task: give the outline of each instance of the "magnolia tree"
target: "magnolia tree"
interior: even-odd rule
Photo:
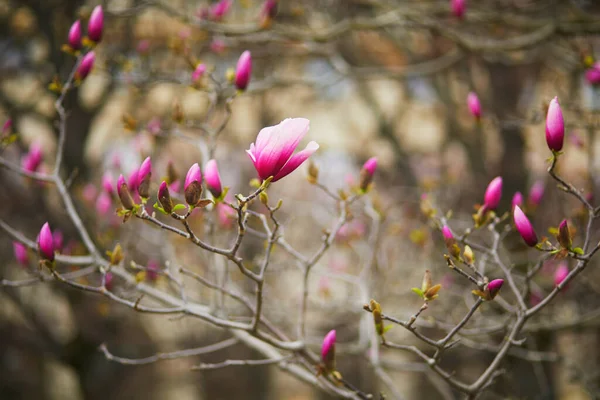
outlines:
[[[4,122],[2,168],[20,176],[31,191],[59,197],[64,210],[63,219],[42,224],[36,237],[9,220],[0,220],[0,226],[13,241],[15,260],[23,267],[17,272],[6,270],[1,284],[8,289],[54,282],[126,307],[132,312],[194,318],[211,327],[223,329],[229,337],[208,345],[130,359],[103,343],[98,350],[111,362],[138,365],[212,353],[241,343],[255,351],[256,358],[228,358],[215,363],[199,362],[191,370],[206,370],[273,365],[301,381],[340,398],[403,398],[392,374],[409,368],[393,355],[406,354],[417,370],[433,376],[426,396],[475,398],[491,391],[507,372],[508,359],[520,358],[545,377],[545,363],[558,362],[557,354],[531,347],[531,332],[561,330],[582,326],[597,316],[597,309],[565,324],[551,320],[552,312],[572,283],[592,263],[599,246],[594,227],[600,211],[593,203],[593,164],[589,163],[590,189],[582,189],[561,176],[566,127],[558,97],[547,99],[545,138],[548,147],[547,174],[556,185],[534,184],[526,200],[520,192],[506,193],[502,174],[472,189],[482,198],[468,222],[453,215],[465,215],[463,210],[451,210],[441,188],[427,188],[420,193],[421,222],[427,227],[410,233],[414,245],[402,251],[424,252],[424,242],[446,244],[432,247],[426,263],[409,266],[424,278],[419,288],[411,280],[414,275],[396,276],[398,269],[381,270],[384,264],[403,264],[402,254],[389,259],[389,242],[403,239],[389,235],[389,208],[382,205],[385,188],[377,186],[378,155],[368,159],[353,179],[339,187],[323,180],[320,172],[329,166],[311,159],[319,150],[318,140],[302,145],[311,123],[291,108],[285,120],[259,130],[253,143],[246,143],[247,164],[254,167],[254,178],[233,191],[222,177],[242,174],[230,157],[216,158],[237,99],[281,85],[316,84],[297,76],[292,82],[273,76],[254,82],[253,56],[262,50],[244,50],[245,43],[275,46],[301,44],[297,51],[324,56],[344,75],[360,77],[372,74],[403,75],[405,71],[349,66],[331,44],[346,33],[374,29],[429,29],[457,44],[455,50],[421,66],[426,74],[444,70],[470,51],[528,50],[552,37],[597,29],[597,22],[553,19],[541,25],[524,11],[516,25],[526,32],[510,38],[477,39],[460,30],[472,21],[501,20],[503,16],[474,9],[471,19],[464,0],[441,5],[400,5],[365,1],[366,15],[343,19],[326,28],[304,28],[296,21],[288,25],[278,12],[278,1],[270,0],[256,6],[258,16],[241,23],[229,23],[234,1],[222,0],[191,13],[169,6],[167,2],[143,1],[133,9],[108,12],[100,6],[71,25],[62,50],[73,59],[70,73],[57,76],[48,87],[56,93],[56,146],[53,154],[34,140],[20,160],[11,159],[19,137],[10,119]],[[124,115],[124,124],[133,131],[144,130],[167,141],[182,137],[202,149],[202,160],[191,164],[184,178],[180,178],[172,163],[162,163],[164,156],[160,145],[138,152],[144,161],[129,171],[118,161],[78,188],[72,185],[72,172],[65,169],[67,142],[81,133],[69,130],[65,99],[93,74],[98,58],[116,57],[102,41],[109,33],[104,21],[128,17],[153,8],[210,33],[237,39],[239,61],[221,74],[210,64],[200,62],[183,37],[170,50],[189,64],[186,78],[159,76],[138,66],[145,79],[169,80],[207,95],[211,108],[202,120],[192,120],[176,105],[170,118],[141,121]],[[291,175],[305,174],[309,201],[327,206],[330,214],[319,223],[295,228],[297,207],[293,200],[279,200],[290,189]],[[566,193],[578,204],[574,210],[552,210],[552,220],[538,218],[550,190]],[[349,378],[341,362],[346,355],[354,355],[373,371],[373,382],[366,383]],[[329,253],[359,241],[351,269],[325,268]],[[154,261],[135,252],[135,237],[151,230],[162,232]],[[459,106],[469,112],[481,134],[486,117],[477,94],[471,91]],[[397,307],[390,292],[412,290],[416,306],[410,314]],[[587,54],[584,76],[590,86],[600,82],[600,70]],[[75,227],[68,246],[57,225]],[[457,354],[485,354],[475,362],[458,361]],[[149,58],[150,41],[140,42],[137,51]],[[547,393],[548,380],[539,379],[540,391]],[[221,44],[216,37],[210,49],[219,53]],[[302,15],[293,7],[285,16]],[[519,392],[503,389],[507,395],[519,396]],[[568,145],[579,146],[577,135]],[[402,199],[387,202],[396,206]]]

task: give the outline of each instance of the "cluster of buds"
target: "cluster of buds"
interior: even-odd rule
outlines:
[[[68,43],[63,46],[63,50],[71,54],[77,55],[85,44],[88,48],[92,48],[100,42],[102,38],[104,29],[104,15],[102,7],[99,5],[94,8],[88,21],[87,30],[87,37],[82,38],[82,32],[81,23],[78,19],[70,27],[67,39]],[[94,67],[95,59],[95,55],[94,51],[89,51],[82,58],[75,72],[75,78],[78,83],[86,78]]]
[[[432,285],[431,271],[427,270],[426,269],[423,279],[421,288],[412,288],[411,290],[415,293],[419,295],[426,303],[435,299],[439,296],[438,293],[442,286],[441,284]]]

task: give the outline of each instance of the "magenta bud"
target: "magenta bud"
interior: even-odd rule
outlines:
[[[117,192],[120,200],[124,208],[128,210],[132,210],[135,204],[132,198],[127,184],[122,174],[121,174],[117,181]]]
[[[103,175],[102,180],[102,186],[105,192],[110,195],[113,195],[114,191],[113,186],[114,185],[112,176],[111,176],[108,172]]]
[[[200,79],[202,78],[206,71],[206,67],[205,64],[198,64],[192,74],[192,82],[196,82]]]
[[[364,191],[367,190],[373,179],[373,177],[377,168],[377,157],[370,157],[364,164],[361,170],[360,175],[360,189]]]
[[[79,19],[72,24],[72,25],[69,31],[68,38],[68,42],[71,49],[75,50],[79,50],[81,47],[81,25]]]
[[[107,272],[105,275],[104,280],[104,286],[105,286],[107,290],[111,290],[113,286],[113,275],[111,272]]]
[[[134,169],[129,176],[127,183],[128,183],[128,189],[133,192],[137,191],[137,189],[139,185],[139,169]]]
[[[451,6],[452,12],[454,16],[460,19],[462,19],[466,10],[466,0],[451,0]]]
[[[546,139],[548,147],[554,152],[557,152],[561,150],[563,146],[564,134],[564,120],[557,96],[551,100],[548,110],[546,120]]]
[[[160,184],[157,196],[159,202],[161,206],[165,212],[170,214],[173,210],[173,205],[172,200],[170,194],[168,185],[166,181],[164,181]]]
[[[532,186],[529,193],[528,200],[529,204],[535,207],[539,206],[540,204],[545,191],[544,184],[542,181],[536,181]]]
[[[22,167],[25,171],[32,172],[36,172],[41,164],[42,160],[42,155],[41,146],[37,143],[32,143],[30,147],[29,151],[24,157],[22,161]]]
[[[215,198],[219,198],[222,193],[222,187],[221,180],[217,165],[216,160],[212,159],[213,160],[209,160],[205,166],[205,173],[204,173],[206,184],[209,190]]]
[[[15,241],[13,243],[13,248],[15,256],[17,262],[23,266],[27,266],[29,262],[29,259],[27,247],[23,244],[19,242]]]
[[[567,263],[563,262],[561,262],[555,271],[554,276],[554,282],[555,286],[557,286],[561,284],[567,277],[569,273],[569,269]]]
[[[562,247],[566,249],[570,249],[572,246],[572,239],[567,220],[563,219],[559,225],[558,230],[557,239],[559,243]]]
[[[335,371],[335,353],[336,331],[331,329],[324,338],[322,344],[321,355],[324,366],[326,371],[330,372]]]
[[[523,212],[519,206],[515,206],[513,213],[513,217],[516,228],[519,233],[525,242],[528,246],[532,247],[536,245],[538,241],[537,236],[533,227],[526,215]]]
[[[266,0],[263,4],[263,5],[261,9],[261,15],[263,18],[267,18],[271,19],[274,18],[277,12],[277,5],[278,5],[276,0]]]
[[[444,225],[442,228],[442,233],[445,241],[455,240],[454,239],[454,237],[450,229],[447,225]]]
[[[56,251],[60,252],[62,249],[64,245],[64,237],[63,233],[59,230],[55,230],[53,233],[53,237],[54,247]]]
[[[221,39],[217,38],[214,38],[209,46],[211,51],[217,54],[221,54],[222,53],[226,50],[227,46],[225,42]]]
[[[495,210],[498,206],[501,199],[503,182],[502,177],[498,176],[491,181],[488,186],[485,193],[484,200],[484,205],[487,210]]]
[[[184,192],[185,198],[187,203],[192,206],[197,204],[201,197],[202,191],[202,176],[200,168],[197,162],[188,170],[185,181],[184,186]]]
[[[241,55],[238,61],[235,73],[235,83],[236,87],[240,90],[245,90],[249,83],[251,75],[252,69],[252,59],[250,51],[246,50]]]
[[[139,182],[137,190],[139,194],[142,198],[149,198],[149,189],[152,172],[152,166],[150,157],[147,157],[142,163],[138,172],[138,182]]]
[[[92,50],[84,56],[79,65],[76,71],[76,78],[80,80],[84,80],[89,74],[94,67],[95,59],[95,54]]]
[[[588,82],[592,85],[596,85],[600,84],[600,63],[595,63],[592,67],[585,72],[585,77]]]
[[[93,10],[91,14],[90,18],[88,22],[88,38],[93,41],[97,43],[101,41],[103,32],[104,18],[102,6],[98,5]]]
[[[474,92],[470,92],[468,95],[467,99],[467,103],[469,110],[473,116],[477,119],[480,119],[481,115],[481,105],[478,97]]]
[[[228,13],[230,9],[232,4],[232,0],[220,0],[220,1],[211,6],[209,10],[209,14],[210,18],[216,21],[220,20]]]
[[[501,279],[496,279],[491,281],[490,281],[487,286],[487,290],[489,294],[490,299],[493,299],[497,295],[501,288],[505,280]]]
[[[511,205],[511,209],[515,210],[514,209],[514,207],[517,206],[522,207],[523,203],[523,194],[522,196],[521,192],[516,192],[513,197],[512,200]]]
[[[39,234],[38,239],[38,247],[39,255],[44,259],[50,261],[54,261],[55,257],[55,253],[54,241],[52,233],[49,226],[47,221],[42,227]]]

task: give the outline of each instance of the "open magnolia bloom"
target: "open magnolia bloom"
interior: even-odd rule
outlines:
[[[286,119],[277,125],[263,128],[259,133],[255,143],[250,144],[250,148],[247,152],[252,160],[260,178],[264,180],[272,176],[272,183],[286,176],[295,170],[319,148],[319,145],[313,141],[309,142],[305,149],[295,154],[293,154],[299,143],[309,130],[309,120],[304,118],[293,118]]]

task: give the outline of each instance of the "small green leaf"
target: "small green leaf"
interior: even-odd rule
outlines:
[[[388,325],[384,327],[383,334],[384,334],[389,331],[389,330],[393,328],[393,325]]]
[[[422,290],[418,288],[415,287],[411,289],[414,293],[418,294],[420,297],[424,297],[424,294]]]
[[[153,206],[153,208],[157,210],[166,215],[167,214],[165,210],[160,206],[159,207],[159,203],[155,203]]]
[[[584,255],[584,252],[582,248],[578,247],[572,249],[573,252],[579,255]]]
[[[173,211],[176,211],[181,210],[186,208],[186,205],[182,204],[176,204],[175,206],[174,204]]]

